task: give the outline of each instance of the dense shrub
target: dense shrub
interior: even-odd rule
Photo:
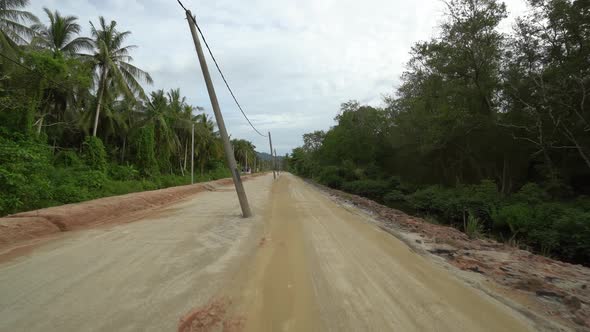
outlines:
[[[53,161],[54,166],[59,167],[81,167],[85,164],[80,158],[76,152],[71,150],[65,150],[59,152],[54,156]]]
[[[126,181],[138,179],[140,174],[138,170],[132,165],[122,165],[112,164],[109,168],[109,175],[113,180]]]
[[[0,215],[18,212],[24,209],[31,209],[42,207],[43,203],[51,200],[51,185],[48,179],[48,175],[52,173],[53,168],[50,163],[50,152],[48,147],[42,142],[35,140],[27,139],[22,136],[17,135],[10,138],[0,136]]]
[[[139,170],[143,176],[147,177],[156,176],[159,174],[159,170],[155,152],[155,134],[153,125],[148,125],[139,129],[136,140],[136,159]]]
[[[57,204],[65,204],[79,202],[91,199],[93,198],[89,191],[86,187],[79,186],[73,183],[64,183],[58,185],[54,187],[53,194],[53,201]]]
[[[320,171],[318,176],[317,181],[331,188],[340,189],[345,180],[340,174],[340,168],[333,166],[329,166],[324,168]]]
[[[382,200],[384,196],[389,190],[389,185],[387,181],[379,180],[356,180],[358,181],[345,182],[342,186],[343,190],[358,195],[378,200]]]
[[[535,205],[516,203],[500,208],[494,218],[494,227],[499,228],[509,228],[512,238],[516,238],[523,243],[541,253],[567,259],[573,262],[590,264],[590,213],[579,208],[560,203],[542,203]]]
[[[453,190],[444,188],[441,186],[432,186],[419,190],[408,196],[408,201],[415,210],[423,213],[439,215],[448,222],[461,218],[465,209],[465,204],[462,204],[462,196],[459,190]]]
[[[512,197],[515,201],[520,202],[524,202],[528,204],[538,204],[546,200],[548,197],[547,193],[538,185],[534,183],[527,183],[516,193]]]
[[[467,235],[471,238],[478,238],[482,236],[484,231],[484,227],[480,220],[474,215],[470,214],[465,225],[465,229],[464,230]]]
[[[520,203],[509,205],[500,208],[494,215],[494,227],[497,229],[509,229],[511,237],[514,237],[527,230],[533,223],[535,218],[533,209],[526,204]]]
[[[89,167],[93,170],[101,172],[106,172],[107,168],[107,156],[105,148],[101,140],[97,137],[91,136],[87,136],[84,141],[83,146],[83,156],[84,160]]]
[[[385,204],[390,205],[394,205],[400,202],[402,202],[406,200],[404,195],[401,191],[397,190],[392,190],[390,191],[384,195],[383,200]]]
[[[79,171],[76,175],[77,182],[80,187],[87,188],[90,190],[96,190],[102,188],[107,179],[106,174],[100,171],[92,170],[86,171]]]
[[[190,175],[185,177],[181,176],[173,175],[162,175],[157,177],[154,181],[161,188],[165,188],[170,187],[190,184],[191,178],[190,180]]]

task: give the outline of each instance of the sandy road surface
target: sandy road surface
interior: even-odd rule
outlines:
[[[235,328],[253,331],[529,331],[529,323],[516,313],[458,281],[446,271],[413,252],[400,241],[369,223],[366,217],[351,208],[342,207],[311,186],[288,174],[284,174],[273,184],[272,176],[259,177],[245,184],[257,218],[241,220],[235,195],[230,189],[198,194],[192,199],[164,210],[142,221],[110,228],[73,233],[61,240],[49,243],[27,256],[0,265],[0,331],[174,331],[180,317],[198,307],[186,326],[206,326],[221,330],[224,320],[226,329]]]

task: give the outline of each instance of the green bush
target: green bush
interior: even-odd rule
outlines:
[[[54,156],[53,161],[54,166],[59,167],[74,167],[78,168],[83,166],[84,162],[82,161],[77,153],[71,150],[65,150],[59,152]]]
[[[590,212],[586,212],[575,208],[565,208],[561,216],[555,220],[551,229],[544,229],[554,231],[558,234],[558,243],[550,242],[553,246],[549,249],[554,249],[558,256],[566,259],[572,262],[588,265],[590,261]]]
[[[387,181],[379,180],[356,180],[358,181],[345,182],[342,186],[343,190],[354,194],[377,200],[382,200],[384,196],[389,190],[389,185]]]
[[[394,205],[400,202],[404,202],[405,200],[405,196],[401,191],[397,190],[391,190],[386,194],[384,195],[383,200],[387,205]]]
[[[158,177],[157,177],[154,182],[156,182],[160,188],[165,188],[184,185],[190,184],[191,178],[190,180],[190,175],[187,177],[180,176],[174,175],[162,175]]]
[[[465,232],[469,237],[470,238],[478,238],[482,236],[484,231],[484,227],[481,221],[475,216],[471,214],[468,217],[465,227]]]
[[[155,133],[153,125],[148,125],[139,129],[136,140],[136,159],[139,170],[144,177],[151,177],[159,175],[159,170],[155,152]]]
[[[91,136],[87,136],[84,141],[83,146],[83,156],[86,163],[90,168],[90,169],[101,172],[106,172],[107,168],[107,156],[105,148],[101,140],[97,137]]]
[[[122,181],[126,181],[138,179],[140,174],[138,170],[132,165],[123,165],[111,164],[109,168],[109,176],[114,180]]]
[[[465,211],[466,207],[462,199],[462,193],[458,190],[447,189],[440,186],[431,186],[426,188],[419,190],[408,196],[408,200],[411,206],[417,211],[424,213],[439,215],[446,223],[450,223],[451,221],[461,219]]]
[[[90,170],[88,171],[81,171],[76,174],[77,182],[80,187],[88,188],[90,191],[102,188],[108,177],[103,172],[94,170]]]
[[[320,183],[329,187],[333,188],[338,189],[342,188],[342,184],[344,183],[345,179],[340,175],[341,171],[339,167],[333,166],[328,166],[323,168],[322,168],[316,180]]]
[[[204,174],[204,177],[199,179],[198,181],[207,181],[233,177],[232,176],[231,171],[227,168],[223,162],[215,162],[210,165],[210,171]]]
[[[501,230],[506,228],[510,230],[510,234],[513,239],[516,236],[527,231],[529,226],[533,224],[535,219],[534,210],[526,204],[518,203],[516,204],[508,205],[500,208],[493,216],[494,220],[493,221],[494,228]]]
[[[4,215],[30,209],[43,207],[43,202],[50,201],[52,188],[49,179],[48,181],[49,174],[53,173],[53,168],[50,162],[50,151],[43,141],[29,139],[19,135],[15,135],[14,137],[8,138],[0,136],[0,215]]]
[[[537,204],[541,203],[547,199],[548,197],[547,193],[538,185],[534,183],[527,183],[515,194],[511,196],[515,201],[520,202],[524,202],[530,204]]]
[[[151,181],[145,180],[137,180],[119,181],[107,180],[104,184],[101,192],[101,196],[113,196],[126,194],[135,192],[139,192],[149,190],[153,190],[157,189],[157,185]]]
[[[88,200],[93,198],[90,194],[89,190],[85,187],[82,187],[73,183],[66,183],[55,186],[53,192],[53,200],[62,204],[74,203]]]

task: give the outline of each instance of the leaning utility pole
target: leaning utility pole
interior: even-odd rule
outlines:
[[[223,144],[227,163],[232,175],[233,180],[239,200],[243,216],[246,218],[252,215],[244,188],[240,176],[240,172],[237,166],[230,141],[220,109],[218,101],[211,78],[195,26],[196,18],[192,16],[191,12],[187,10],[186,13],[187,19],[201,67],[216,120],[217,124]]]
[[[272,140],[270,130],[268,133],[270,147],[271,159],[271,166],[273,171],[273,176],[275,180],[276,178],[276,172],[274,167],[273,158],[273,153]]]
[[[192,129],[191,148],[191,184],[194,184],[194,139],[195,129],[195,125],[196,124],[192,123]]]

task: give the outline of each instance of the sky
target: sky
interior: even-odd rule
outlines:
[[[317,130],[328,130],[333,124],[341,103],[354,99],[373,106],[383,106],[382,96],[392,94],[398,86],[413,44],[436,36],[445,11],[444,3],[439,0],[275,0],[183,0],[184,5],[193,12],[238,100],[255,126],[264,133],[271,131],[275,148],[281,156],[302,144],[302,134]],[[153,85],[145,87],[146,91],[179,88],[192,105],[205,107],[205,112],[213,114],[184,12],[175,0],[32,0],[29,9],[47,24],[43,7],[59,10],[61,14],[78,16],[84,35],[89,35],[89,21],[97,22],[99,16],[117,21],[119,29],[132,31],[127,43],[139,46],[133,53],[133,64],[149,72],[155,80]],[[261,152],[269,152],[268,140],[252,130],[233,102],[210,58],[209,67],[229,133],[232,137],[251,140]],[[506,0],[509,16],[501,28],[508,32],[515,18],[526,10],[525,0]]]

